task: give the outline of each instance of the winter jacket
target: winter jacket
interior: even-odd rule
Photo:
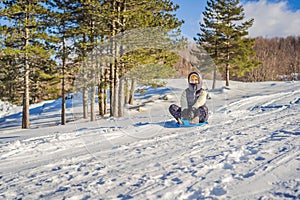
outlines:
[[[202,87],[202,78],[201,74],[196,72],[191,72],[188,77],[188,81],[189,87],[183,91],[180,102],[181,106],[181,110],[194,107],[196,109],[204,105],[205,105],[206,101],[207,91],[203,90]],[[199,79],[199,83],[197,84],[193,84],[189,83],[190,75],[194,74],[198,75]]]
[[[193,99],[190,98],[190,102],[194,102],[189,104],[187,97],[187,93],[189,93],[188,89],[186,89],[182,94],[180,102],[181,104],[181,108],[182,110],[186,109],[190,107],[198,108],[204,105],[205,105],[206,101],[207,91],[206,91],[202,89],[201,88],[201,92],[200,92],[198,97]],[[197,96],[195,95],[194,95],[195,97]]]

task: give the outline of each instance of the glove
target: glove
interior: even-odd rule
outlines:
[[[192,107],[191,107],[187,109],[184,109],[182,112],[182,118],[186,120],[190,120],[194,118],[195,116],[195,111],[196,109]]]

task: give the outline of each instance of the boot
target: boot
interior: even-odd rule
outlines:
[[[198,124],[199,122],[199,117],[197,116],[195,117],[188,122],[191,124]]]

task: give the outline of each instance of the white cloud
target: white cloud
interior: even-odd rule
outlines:
[[[277,37],[296,36],[300,36],[300,10],[294,11],[289,10],[287,6],[287,1],[273,2],[269,2],[266,0],[260,0],[256,2],[244,2],[243,5],[247,19],[254,18],[254,22],[253,26],[249,29],[249,33],[250,37],[255,37],[259,36],[268,37]]]

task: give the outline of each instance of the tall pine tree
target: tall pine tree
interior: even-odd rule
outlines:
[[[95,100],[95,85],[99,82],[99,73],[96,69],[95,63],[94,50],[97,45],[103,38],[105,34],[108,31],[106,22],[107,22],[108,15],[105,15],[104,11],[109,7],[103,3],[106,1],[92,0],[87,1],[81,0],[76,0],[77,6],[73,8],[73,21],[76,22],[76,27],[72,31],[75,43],[74,44],[78,57],[82,64],[79,77],[80,76],[81,80],[79,80],[80,86],[83,96],[83,117],[88,119],[88,95],[89,89],[91,93],[90,109],[91,109],[90,115],[91,121],[95,120],[95,110],[94,106]],[[102,73],[100,76],[104,76]]]
[[[73,8],[77,5],[76,1],[70,0],[48,0],[47,4],[51,10],[51,19],[49,24],[51,28],[49,29],[49,33],[56,37],[55,45],[56,49],[56,61],[60,63],[61,68],[60,72],[61,82],[61,96],[62,100],[61,109],[61,124],[64,125],[66,124],[66,93],[71,91],[68,91],[66,86],[68,81],[66,76],[73,73],[77,71],[72,62],[70,55],[73,49],[71,40],[73,35],[71,30],[75,28],[77,24],[72,21],[74,21],[72,16]],[[72,66],[73,68],[69,67],[67,66]]]
[[[52,39],[45,33],[48,26],[45,22],[46,22],[49,15],[49,10],[46,8],[43,0],[33,0],[29,1],[19,0],[10,0],[6,1],[3,1],[3,8],[1,12],[0,18],[7,21],[8,23],[1,26],[2,33],[4,38],[4,47],[2,56],[8,59],[5,66],[9,68],[16,68],[20,78],[23,79],[23,101],[22,124],[22,128],[30,128],[29,109],[30,100],[32,100],[32,96],[30,96],[30,89],[39,88],[39,82],[44,79],[48,80],[52,78],[50,74],[53,74],[53,62],[51,58],[50,50],[47,45]]]
[[[202,46],[210,55],[224,76],[226,81],[226,86],[229,86],[230,72],[234,75],[239,76],[257,66],[258,63],[253,59],[254,53],[253,44],[254,46],[254,40],[248,37],[248,29],[253,25],[254,19],[243,21],[245,18],[244,10],[239,0],[208,0],[207,5],[203,14],[203,23],[200,23],[200,33],[197,34],[198,38],[195,38],[196,42]]]
[[[134,0],[123,0],[119,1],[113,0],[104,1],[104,5],[107,5],[107,9],[104,11],[106,18],[109,30],[106,42],[110,42],[110,54],[113,58],[111,63],[109,63],[110,87],[110,115],[115,117],[122,116],[124,105],[124,93],[123,88],[124,80],[122,76],[131,68],[125,65],[126,61],[123,56],[134,44],[132,43],[143,43],[145,49],[148,38],[144,36],[143,40],[136,39],[133,37],[126,38],[127,41],[121,41],[121,38],[128,35],[135,36],[135,30],[140,31],[144,31],[148,28],[153,27],[161,27],[162,29],[169,30],[176,29],[183,23],[177,19],[175,15],[171,14],[174,11],[178,9],[178,6],[173,4],[171,1],[161,0],[144,0],[140,1]],[[160,54],[161,49],[157,49],[157,53],[152,48],[152,54]],[[133,51],[130,53],[140,53],[137,51]],[[154,43],[157,41],[153,40],[150,42]],[[132,44],[123,44],[127,42]],[[124,57],[128,58],[128,54]]]

